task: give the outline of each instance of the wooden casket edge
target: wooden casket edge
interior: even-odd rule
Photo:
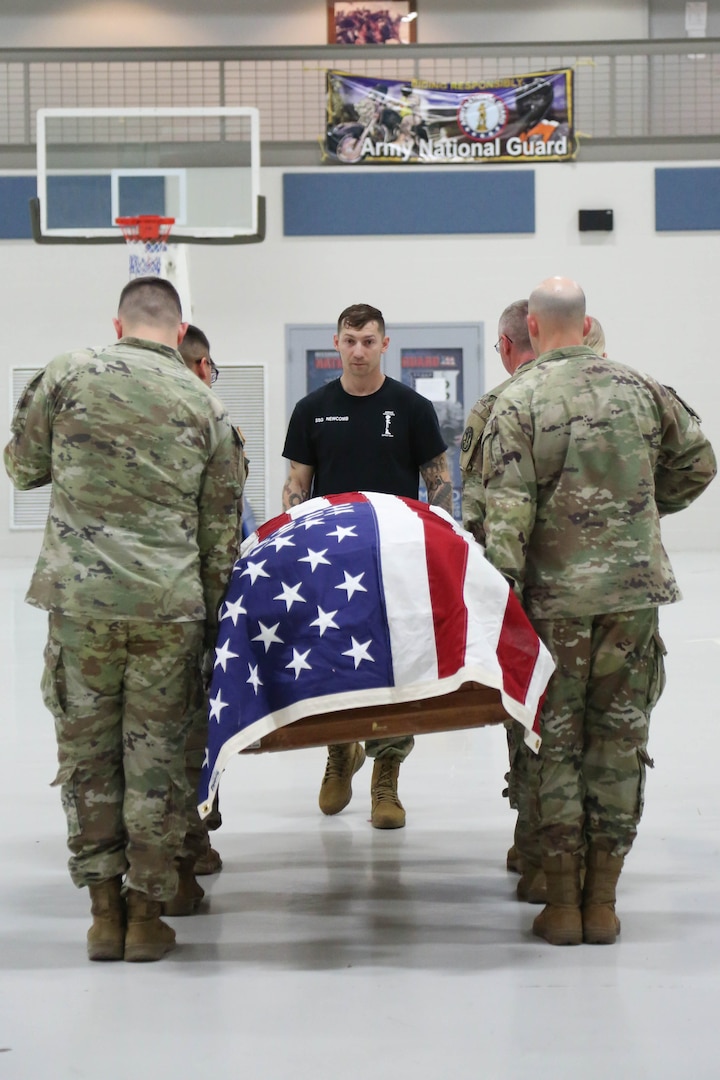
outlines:
[[[263,737],[259,742],[245,749],[242,753],[259,753],[312,747],[372,739],[381,739],[451,730],[466,729],[507,722],[510,718],[502,705],[500,691],[478,683],[468,682],[452,693],[408,702],[343,710],[306,717],[279,728]]]

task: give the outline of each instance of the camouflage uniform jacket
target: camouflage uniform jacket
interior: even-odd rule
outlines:
[[[484,431],[498,395],[508,384],[510,380],[506,380],[503,384],[488,392],[475,403],[468,415],[461,443],[460,466],[462,481],[462,522],[465,529],[472,533],[476,540],[484,546],[485,540],[484,524],[485,512],[485,497],[482,470],[481,442]]]
[[[675,601],[681,597],[660,534],[660,516],[684,509],[701,493],[716,473],[715,455],[694,414],[669,389],[630,368],[601,358],[583,345],[546,352],[522,370],[499,394],[482,439],[482,464],[486,506],[486,557],[513,583],[529,614],[538,618],[563,618],[645,608]]]
[[[27,490],[52,482],[51,504],[41,551],[27,596],[30,604],[70,616],[155,621],[190,621],[206,619],[212,627],[237,550],[238,507],[243,481],[240,440],[227,419],[221,403],[185,365],[177,350],[151,341],[126,337],[101,351],[83,350],[59,355],[30,382],[16,408],[12,424],[12,438],[5,450],[5,466],[16,487]]]
[[[462,518],[464,528],[472,533],[477,541],[484,545],[485,537],[483,522],[485,515],[485,498],[482,471],[481,441],[486,425],[498,396],[509,384],[512,379],[507,379],[479,399],[468,414],[461,444],[460,465],[462,480]],[[531,361],[527,360],[519,366],[511,378],[515,378]]]

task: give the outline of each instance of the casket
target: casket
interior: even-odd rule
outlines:
[[[219,627],[209,700],[207,753],[199,792],[201,817],[209,810],[225,766],[232,755],[480,726],[512,720],[522,724],[530,747],[539,746],[539,708],[554,665],[504,578],[486,561],[481,546],[443,511],[421,502],[383,494],[355,492],[313,499],[262,525],[244,543],[219,614]]]
[[[456,691],[440,696],[401,703],[348,709],[306,717],[276,729],[242,751],[244,754],[297,749],[373,739],[388,738],[478,727],[508,722],[512,719],[503,706],[500,691],[478,683],[466,682]]]

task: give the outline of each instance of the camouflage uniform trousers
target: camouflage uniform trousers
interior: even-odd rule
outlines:
[[[205,678],[201,676],[191,709],[190,726],[185,748],[185,761],[189,795],[186,808],[186,830],[182,853],[184,857],[198,858],[209,850],[210,842],[208,833],[219,828],[222,822],[217,793],[210,814],[204,819],[200,819],[197,808],[198,804],[198,790],[207,746],[208,712],[207,692],[204,688]]]
[[[647,754],[650,713],[664,689],[664,646],[658,632],[658,609],[654,608],[558,620],[532,619],[533,625],[558,666],[550,681],[541,717],[542,744],[539,755],[530,762],[530,799],[536,799],[542,855],[581,854],[590,844],[615,856],[625,856],[631,848],[643,810],[646,767],[654,765]]]
[[[392,739],[382,739],[366,740],[365,749],[368,757],[372,759],[392,760],[402,763],[414,748],[414,738],[411,734]]]
[[[148,621],[79,619],[51,612],[42,686],[44,702],[55,718],[59,768],[54,784],[61,786],[61,800],[67,818],[70,877],[79,888],[126,873],[126,886],[159,901],[173,898],[177,888],[177,873],[172,860],[182,851],[189,791],[185,774],[185,745],[197,689],[204,629],[204,622],[157,623]]]
[[[509,763],[509,769],[505,776],[507,787],[503,794],[507,796],[511,808],[517,811],[517,816],[514,833],[514,844],[526,866],[540,866],[541,855],[538,829],[539,825],[538,802],[532,786],[531,774],[532,762],[535,755],[526,744],[524,737],[525,729],[520,723],[512,721],[506,725]]]
[[[411,734],[391,739],[374,739],[365,741],[365,750],[368,758],[373,759],[394,761],[399,763],[403,763],[414,747],[414,738]]]

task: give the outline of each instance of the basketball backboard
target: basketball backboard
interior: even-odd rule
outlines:
[[[264,202],[260,194],[260,142],[258,109],[249,107],[160,108],[54,108],[37,110],[37,199],[31,206],[34,237],[39,243],[124,243],[116,218],[151,214],[175,218],[172,243],[251,243],[264,239]]]

